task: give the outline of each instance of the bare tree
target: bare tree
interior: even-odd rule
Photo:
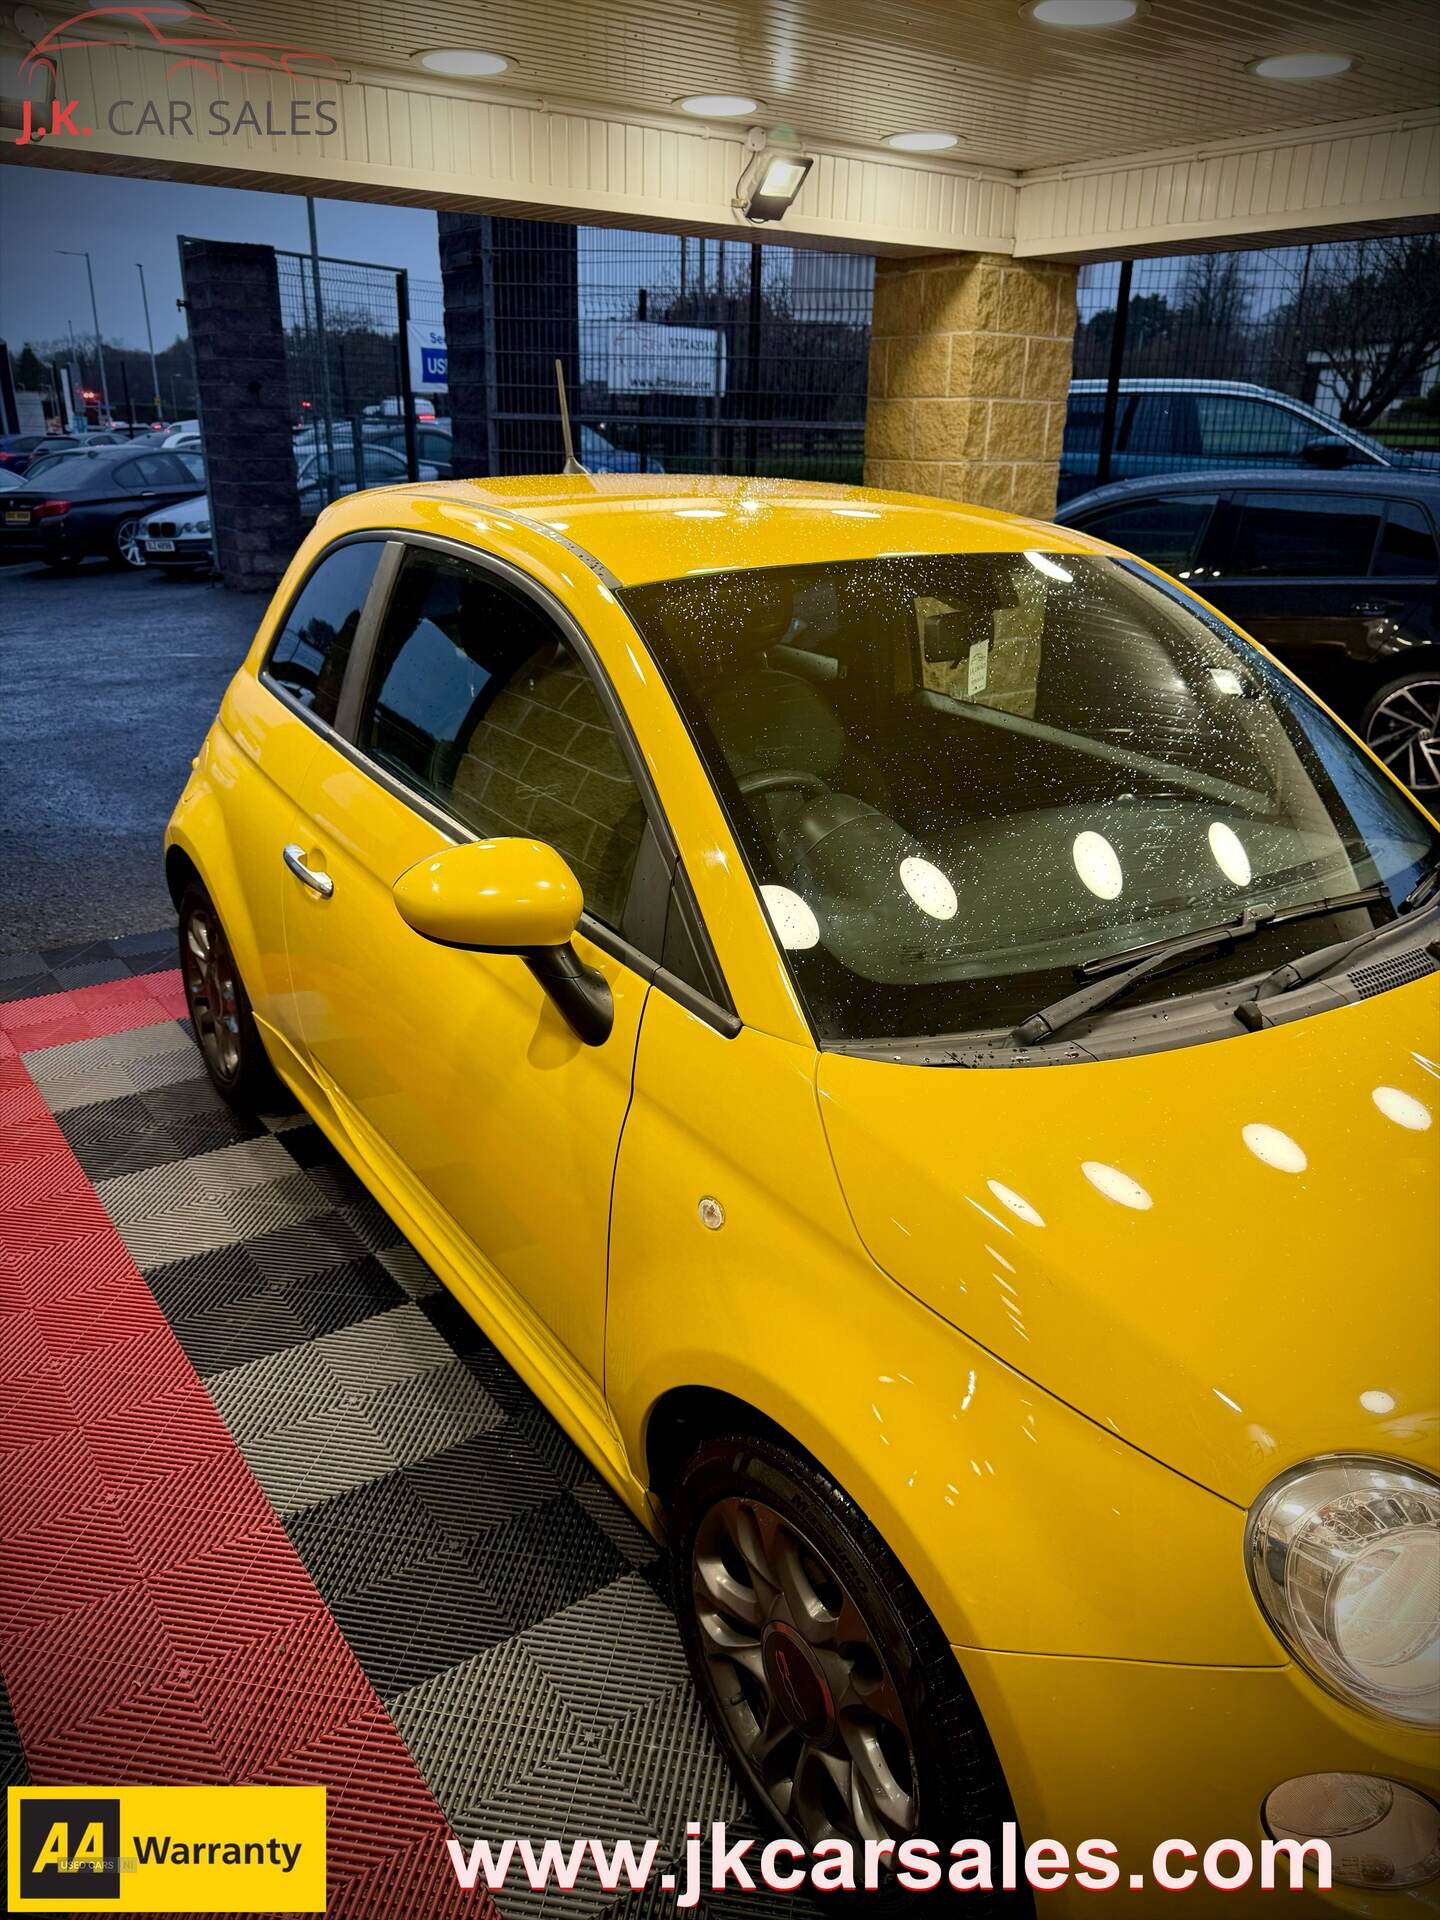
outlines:
[[[1394,235],[1316,250],[1297,269],[1296,296],[1270,316],[1271,351],[1281,364],[1284,383],[1302,392],[1307,374],[1323,368],[1335,386],[1341,420],[1354,428],[1369,428],[1440,362],[1440,234]]]
[[[1243,253],[1206,253],[1193,256],[1187,262],[1179,291],[1179,303],[1185,323],[1198,334],[1228,340],[1242,331],[1250,316],[1251,270]]]

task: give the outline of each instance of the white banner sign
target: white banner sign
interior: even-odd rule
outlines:
[[[409,325],[409,370],[412,392],[428,394],[448,391],[448,360],[445,334],[443,328],[411,321]]]
[[[611,393],[663,393],[706,396],[724,393],[726,377],[725,336],[720,329],[639,321],[619,324],[609,331],[608,380]]]

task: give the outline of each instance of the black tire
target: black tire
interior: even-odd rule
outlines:
[[[1399,676],[1379,688],[1366,706],[1358,729],[1369,747],[1416,796],[1433,808],[1440,795],[1440,664]]]
[[[139,516],[130,516],[118,522],[111,536],[110,553],[112,564],[130,570],[139,570],[145,568],[146,562],[143,547],[143,519]]]
[[[247,993],[214,903],[198,880],[187,887],[180,902],[178,939],[181,973],[191,1025],[210,1080],[222,1097],[239,1111],[251,1114],[279,1109],[289,1104],[264,1050]]]
[[[991,1848],[993,1874],[999,1879],[1002,1823],[1016,1817],[999,1763],[975,1700],[935,1618],[880,1536],[856,1505],[806,1457],[768,1438],[732,1434],[703,1443],[681,1472],[670,1507],[672,1593],[691,1672],[716,1735],[765,1827],[811,1844],[824,1829],[790,1811],[819,1805],[824,1796],[802,1795],[796,1783],[814,1775],[835,1797],[819,1819],[856,1842],[857,1877],[863,1866],[863,1838],[880,1805],[907,1810],[893,1827],[887,1813],[883,1830],[936,1842],[942,1876],[955,1839],[982,1838]],[[772,1618],[751,1658],[765,1673],[758,1686],[708,1637],[702,1616],[713,1620],[714,1542],[747,1513],[778,1516],[773,1538],[801,1547],[801,1575],[824,1610],[810,1622],[834,1615],[843,1634],[859,1614],[871,1639],[849,1641],[854,1657],[801,1650],[798,1664],[790,1651],[798,1637]],[[849,1753],[872,1701],[899,1701],[905,1725],[902,1735],[889,1720],[871,1720],[869,1746],[884,1749],[884,1780],[905,1790],[904,1801],[860,1797],[866,1811],[855,1816],[858,1768],[850,1775],[849,1809],[841,1818],[841,1789],[800,1754],[804,1746]],[[956,1892],[945,1881],[920,1903],[928,1910],[1021,1917],[1034,1914],[1033,1898],[1023,1881],[1023,1840],[1017,1840],[1022,1886],[1015,1894]],[[737,1723],[795,1721],[791,1706],[809,1709],[808,1734],[795,1723],[758,1765],[771,1770],[768,1784],[736,1730]],[[879,1914],[913,1910],[916,1894],[892,1883],[855,1897]],[[765,1593],[764,1581],[742,1560],[737,1571],[755,1599]],[[848,1666],[851,1679],[837,1712],[831,1677]],[[788,1809],[771,1796],[778,1773],[782,1801],[786,1768],[792,1769]],[[737,1552],[723,1556],[725,1572],[735,1581]],[[849,1720],[852,1743],[847,1749],[840,1722]],[[782,1685],[790,1699],[776,1711]]]

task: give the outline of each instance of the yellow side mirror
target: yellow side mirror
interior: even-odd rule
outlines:
[[[492,952],[525,953],[568,945],[577,927],[583,906],[582,888],[566,862],[553,847],[523,838],[504,838],[449,847],[402,873],[393,890],[396,906],[407,925],[426,938],[447,945]]]
[[[478,952],[515,954],[524,962],[576,1035],[586,1045],[601,1045],[613,1028],[614,1012],[612,992],[604,976],[581,960],[571,944],[583,907],[582,887],[561,855],[547,844],[521,838],[505,838],[448,847],[410,867],[394,884],[393,895],[399,914],[416,933],[436,943]]]

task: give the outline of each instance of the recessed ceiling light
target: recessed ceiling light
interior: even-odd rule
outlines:
[[[486,77],[498,75],[508,70],[511,64],[508,58],[493,52],[462,48],[443,48],[421,52],[415,56],[421,66],[431,72],[449,77]]]
[[[1353,57],[1345,54],[1316,51],[1305,51],[1265,57],[1250,63],[1248,71],[1268,79],[1286,81],[1301,81],[1335,76],[1350,70],[1355,63]]]
[[[1040,24],[1068,28],[1091,28],[1118,25],[1131,20],[1144,10],[1142,0],[1027,0],[1021,8],[1021,13]]]
[[[697,117],[714,118],[732,118],[745,116],[756,111],[760,103],[754,97],[737,93],[698,93],[681,98],[677,103],[682,111]]]
[[[892,149],[909,152],[935,152],[952,148],[959,144],[959,136],[950,132],[918,130],[893,134],[885,138],[885,144]]]

